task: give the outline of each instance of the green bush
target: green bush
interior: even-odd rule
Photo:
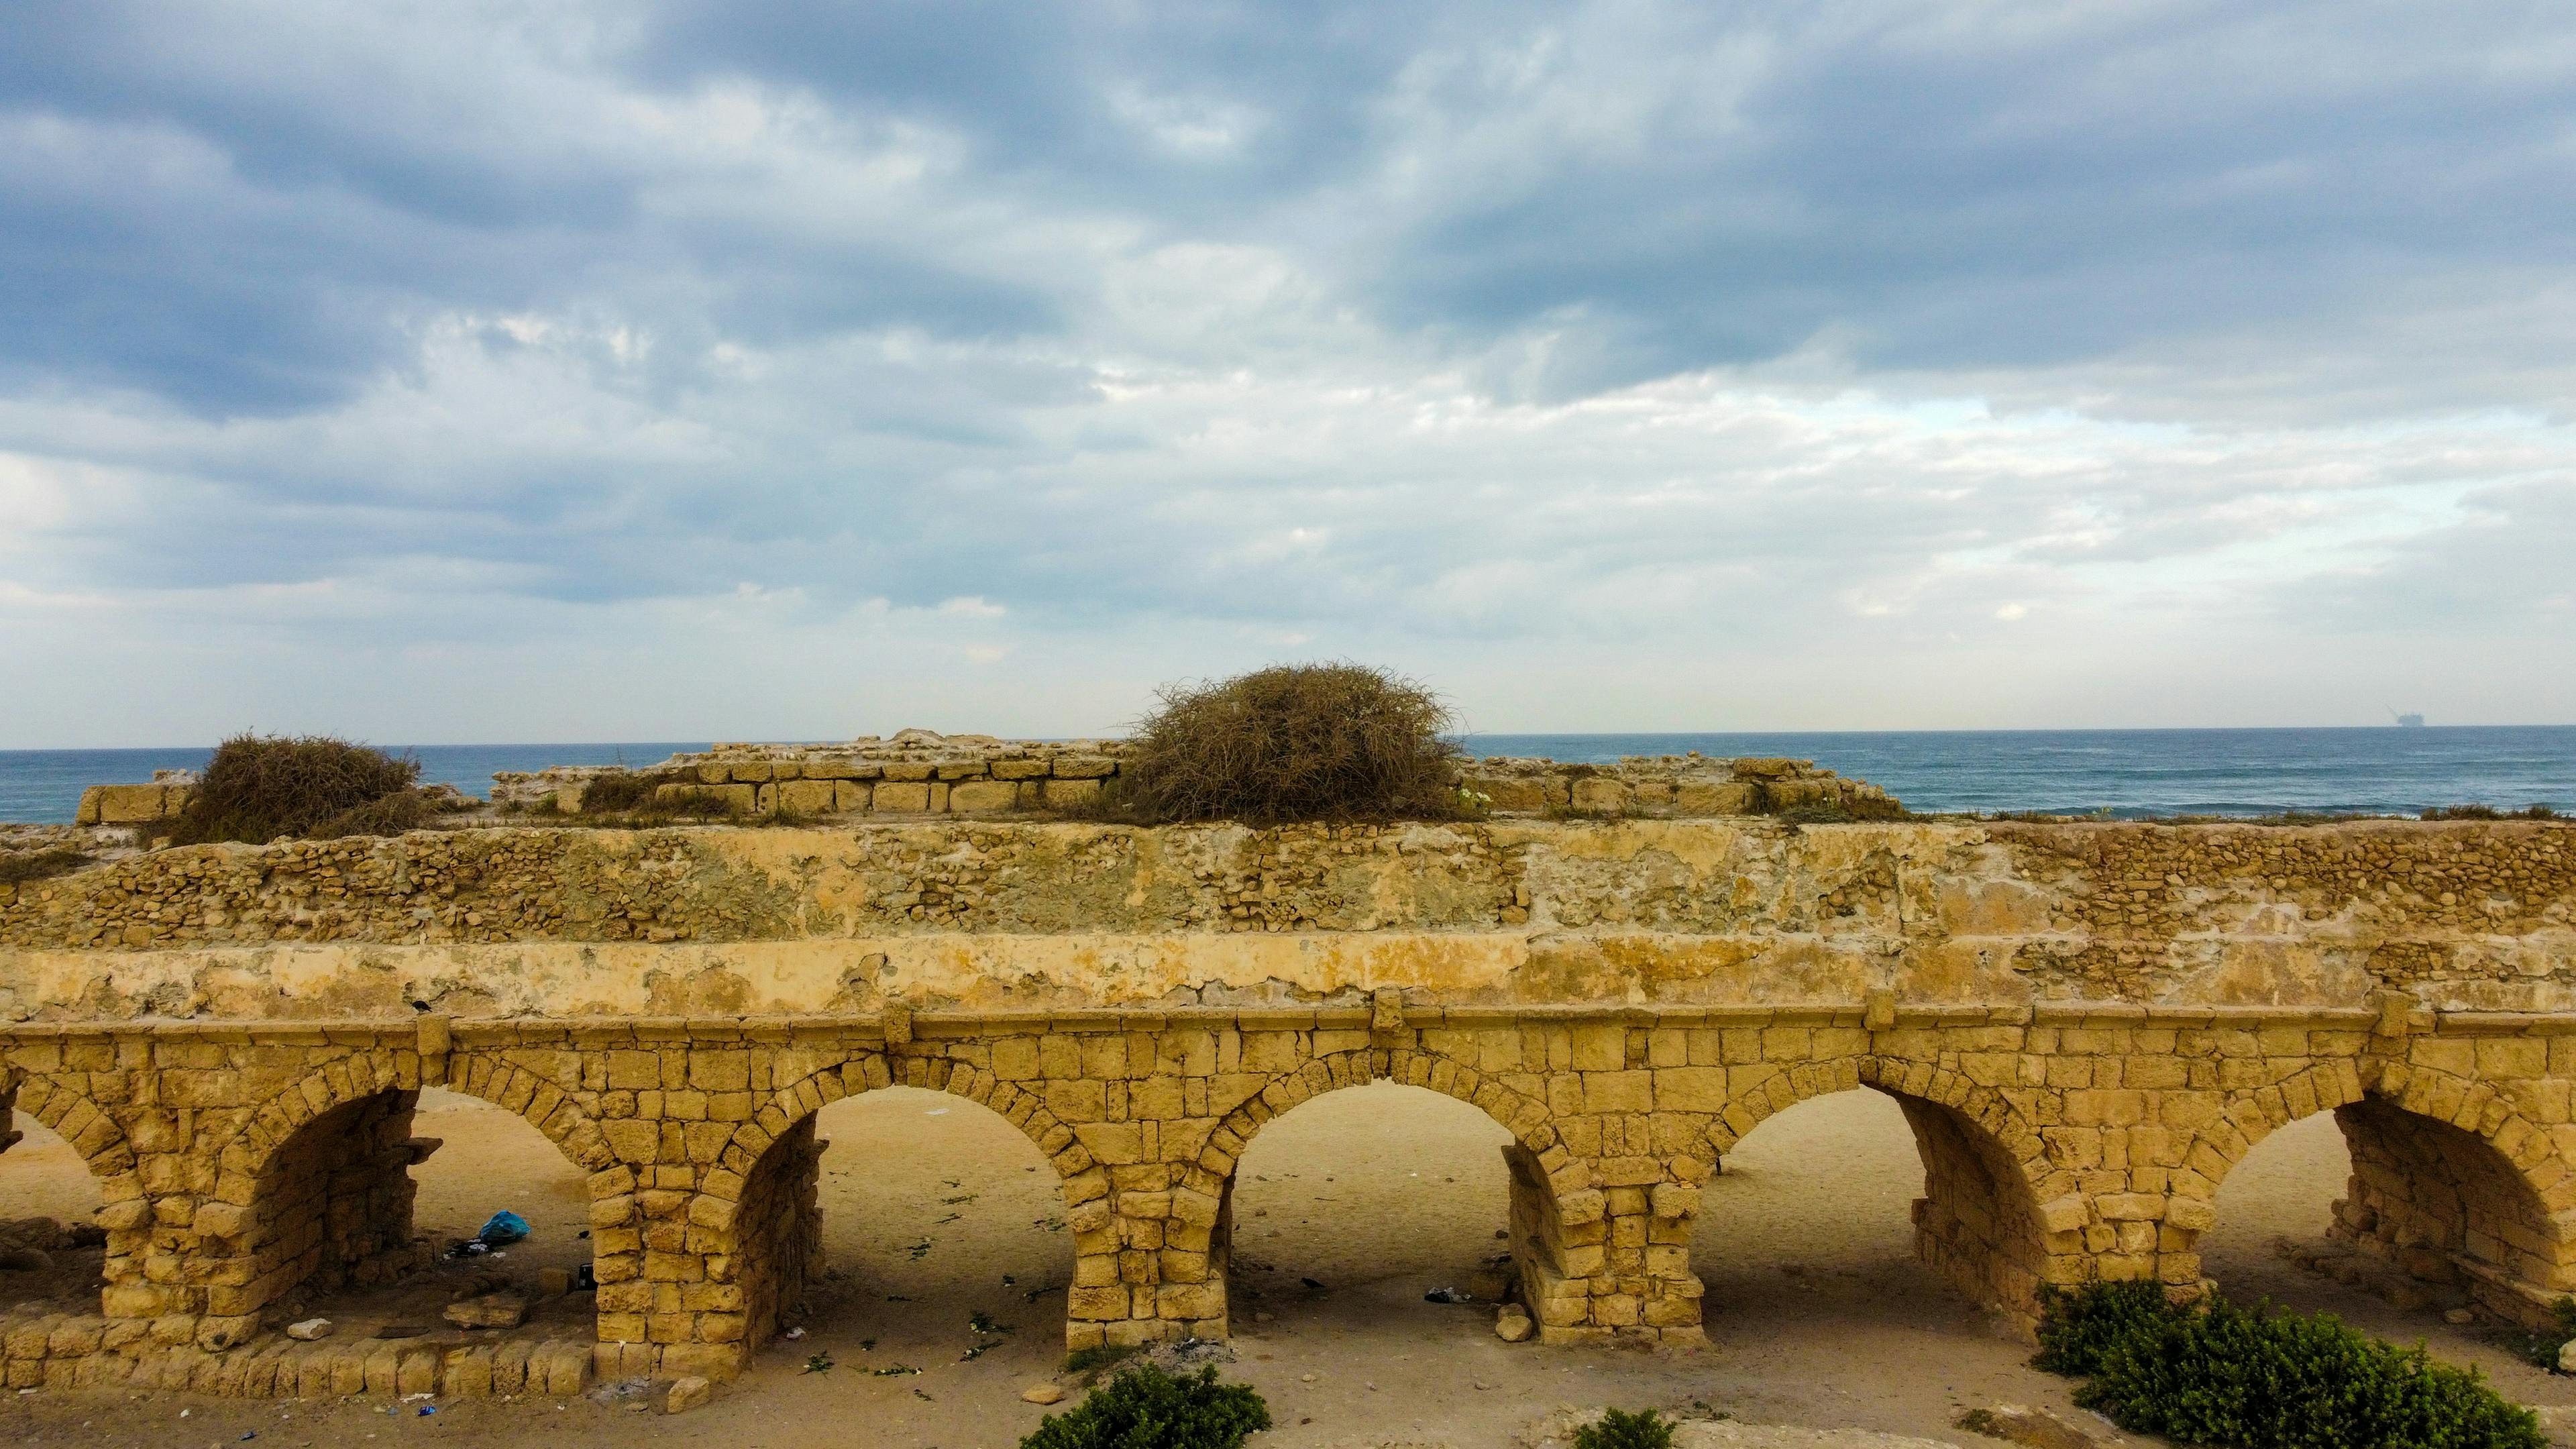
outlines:
[[[2534,1366],[2558,1373],[2561,1354],[2566,1344],[2576,1340],[2576,1299],[2563,1295],[2550,1304],[2554,1322],[2549,1329],[2524,1334],[2520,1346],[2520,1355]]]
[[[2153,1330],[2182,1311],[2169,1302],[2162,1284],[2151,1281],[2097,1282],[2072,1291],[2051,1286],[2042,1288],[2043,1318],[2038,1331],[2040,1350],[2031,1363],[2041,1370],[2071,1377],[2089,1377],[2099,1372],[2109,1349],[2129,1336]]]
[[[1208,685],[1166,687],[1158,711],[1138,723],[1116,782],[1127,808],[1143,819],[1158,821],[1234,819],[1256,824],[1303,820],[1452,818],[1466,809],[1455,780],[1461,754],[1446,737],[1450,714],[1435,696],[1410,681],[1355,664],[1276,666]]]
[[[1237,1449],[1250,1433],[1271,1427],[1265,1401],[1248,1386],[1219,1384],[1214,1366],[1204,1367],[1196,1377],[1175,1377],[1148,1363],[1125,1368],[1064,1415],[1048,1415],[1037,1429],[1021,1441],[1020,1449]]]
[[[2089,1379],[2075,1394],[2077,1404],[2097,1410],[2125,1430],[2218,1449],[2541,1449],[2545,1442],[2533,1414],[2496,1394],[2476,1372],[2434,1362],[2422,1347],[2403,1349],[2352,1330],[2333,1317],[2243,1309],[2212,1295],[2186,1305],[2168,1304],[2157,1284],[2099,1284],[2047,1297],[2036,1366]]]
[[[419,763],[338,739],[323,737],[264,737],[246,733],[222,742],[169,833],[174,844],[237,841],[260,845],[283,837],[307,837],[328,824],[337,834],[380,833],[387,816],[406,812],[407,807],[389,807],[370,816],[353,812],[415,788]]]
[[[1673,1426],[1652,1409],[1636,1414],[1610,1407],[1600,1420],[1577,1429],[1573,1439],[1573,1449],[1671,1449],[1674,1435]]]

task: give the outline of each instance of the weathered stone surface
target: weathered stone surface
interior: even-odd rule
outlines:
[[[495,1293],[449,1303],[443,1310],[443,1317],[452,1324],[468,1329],[498,1329],[515,1328],[526,1320],[529,1304],[524,1296],[513,1293]]]
[[[663,1412],[667,1414],[680,1414],[704,1405],[714,1397],[714,1386],[707,1378],[694,1375],[684,1375],[672,1380],[664,1395]]]
[[[1065,1392],[1057,1383],[1043,1382],[1025,1387],[1020,1396],[1026,1402],[1042,1405],[1051,1405],[1062,1401],[1066,1396]]]

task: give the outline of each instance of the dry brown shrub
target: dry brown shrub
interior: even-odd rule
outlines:
[[[35,851],[0,853],[0,884],[23,884],[72,873],[96,862],[88,853],[60,848],[49,848]]]
[[[1455,777],[1462,755],[1445,736],[1452,716],[1437,697],[1412,680],[1351,663],[1275,666],[1214,683],[1168,686],[1158,693],[1162,708],[1137,724],[1117,780],[1121,804],[1137,818],[1155,821],[1232,819],[1261,824],[1303,820],[1449,818],[1463,813]]]
[[[327,824],[342,834],[375,833],[373,818],[351,816],[362,807],[413,791],[420,767],[416,760],[393,758],[382,751],[329,737],[267,737],[244,733],[221,743],[168,835],[175,845],[232,840],[260,845],[283,837],[311,837]],[[408,807],[387,806],[377,813],[389,819]]]

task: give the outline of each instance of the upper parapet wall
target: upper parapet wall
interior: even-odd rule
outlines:
[[[2362,1008],[2386,991],[2441,1009],[2576,1012],[2576,829],[2561,824],[2392,822],[2303,827],[1633,820],[1273,828],[938,821],[818,829],[478,829],[371,839],[172,849],[0,892],[0,1020],[403,1012],[415,1000],[464,1015],[655,1011],[814,1012],[872,1010],[890,1002],[1055,1008],[1240,1000],[1323,1001],[1394,986],[1434,1003],[1729,1004],[1852,1002],[1881,989],[1903,1001],[2011,1006],[2043,1001]]]
[[[1088,801],[1121,772],[1128,749],[1124,740],[1022,741],[906,730],[889,739],[802,745],[718,744],[711,751],[679,754],[636,773],[691,780],[701,788],[727,793],[744,811],[787,810],[801,815],[967,813],[1053,809]],[[1903,813],[1901,805],[1880,788],[1792,758],[1726,759],[1689,755],[1628,758],[1614,765],[1571,764],[1542,759],[1492,757],[1464,762],[1458,783],[1501,814],[1668,817],[1773,814],[1827,818],[1885,818]],[[575,814],[590,783],[619,768],[568,766],[537,772],[495,774],[492,801],[503,808],[543,808]]]

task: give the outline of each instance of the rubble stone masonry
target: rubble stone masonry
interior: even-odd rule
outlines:
[[[2561,824],[2364,822],[2308,827],[1914,821],[1804,825],[1766,818],[1509,819],[1395,826],[1131,827],[998,818],[624,831],[516,825],[355,840],[167,849],[0,891],[0,1100],[69,1138],[101,1181],[107,1274],[97,1317],[0,1322],[10,1383],[128,1381],[266,1394],[338,1385],[577,1383],[583,1374],[732,1374],[821,1263],[813,1115],[827,1102],[900,1082],[974,1100],[1024,1132],[1060,1178],[1074,1250],[1070,1347],[1223,1334],[1233,1171],[1265,1123],[1318,1093],[1386,1079],[1469,1101],[1507,1128],[1517,1289],[1549,1341],[1695,1339],[1702,1287],[1688,1267],[1703,1185],[1744,1134],[1799,1100],[1863,1087],[1898,1099],[1925,1161],[1918,1248],[1967,1295],[2028,1326],[2042,1285],[2143,1277],[2194,1292],[2219,1185],[2273,1128],[2332,1111],[2355,1149],[2336,1232],[2409,1276],[2463,1290],[2494,1317],[2537,1322],[2576,1278],[2576,829]],[[411,1103],[430,1084],[475,1095],[525,1117],[589,1175],[598,1341],[495,1345],[408,1360],[399,1346],[287,1344],[272,1319],[292,1289],[410,1272]]]

